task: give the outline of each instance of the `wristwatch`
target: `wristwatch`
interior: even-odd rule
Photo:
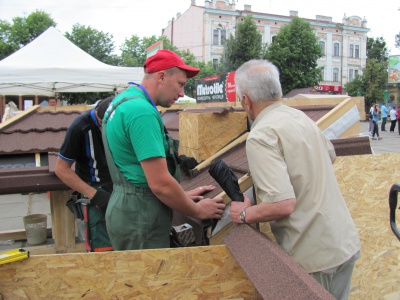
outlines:
[[[246,220],[245,219],[246,215],[246,211],[247,207],[243,209],[239,216],[241,221],[246,224],[247,224]]]

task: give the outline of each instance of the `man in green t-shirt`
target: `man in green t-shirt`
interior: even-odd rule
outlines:
[[[144,64],[145,74],[142,84],[136,84],[122,93],[116,96],[106,113],[103,122],[103,137],[107,160],[114,186],[114,191],[110,200],[106,215],[107,228],[114,250],[123,250],[165,248],[170,247],[169,236],[172,220],[172,209],[177,210],[186,215],[200,219],[220,218],[225,208],[222,197],[202,199],[202,194],[213,189],[213,186],[204,186],[188,192],[184,191],[179,183],[179,168],[176,160],[177,154],[177,142],[172,139],[167,132],[156,106],[169,107],[180,97],[184,96],[184,87],[188,78],[194,77],[200,70],[185,64],[177,54],[168,50],[159,50],[156,54],[148,58]]]

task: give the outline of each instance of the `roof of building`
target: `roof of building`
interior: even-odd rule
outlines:
[[[69,125],[83,110],[71,110],[43,111],[36,109],[17,117],[14,121],[0,125],[0,164],[2,168],[0,175],[2,182],[0,189],[0,194],[8,194],[24,192],[42,192],[67,188],[54,173],[54,168],[57,154]],[[337,155],[371,154],[368,137],[355,137],[357,138],[333,140]],[[247,160],[245,159],[244,144],[242,143],[219,157],[237,172],[238,178],[247,173]],[[7,159],[18,154],[28,154],[41,153],[48,156],[38,168],[28,168],[8,169],[9,163]],[[170,133],[175,139],[179,139],[179,110],[172,109],[163,113],[162,117],[166,127]],[[201,185],[215,184],[214,180],[210,177],[206,169],[190,178],[183,176],[182,185],[186,190]],[[312,120],[317,121],[335,106],[309,106],[297,107],[309,116]],[[240,108],[222,108],[210,107],[201,109],[186,109],[185,112],[202,113],[225,113],[231,111],[243,110]],[[213,196],[222,192],[222,188],[216,188],[209,196]],[[24,178],[23,182],[18,178],[19,174]],[[241,166],[235,166],[240,160]]]

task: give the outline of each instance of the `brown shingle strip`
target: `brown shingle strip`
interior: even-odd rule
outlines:
[[[331,140],[332,144],[334,145],[335,151],[337,156],[362,155],[368,154],[372,154],[372,148],[371,150],[370,140],[368,136],[363,136],[365,137],[355,137],[336,139]]]
[[[43,193],[48,191],[65,190],[69,189],[56,175],[49,173],[48,167],[38,167],[36,168],[12,169],[0,169],[0,194],[30,193],[32,192]]]
[[[292,107],[302,111],[311,119],[316,122],[335,107],[334,105],[328,106],[330,105],[325,105],[327,106],[304,106]]]
[[[65,135],[65,131],[55,132],[57,131],[47,131],[45,132],[31,132],[27,133],[15,132],[12,134],[0,134],[0,155],[9,154],[28,153],[43,152],[54,151],[58,151],[63,141]]]
[[[294,299],[299,300],[322,299],[326,300],[335,298],[329,293],[284,251],[264,234],[245,224],[235,226],[227,237],[223,239],[228,248],[239,264],[245,272],[263,299]]]
[[[56,111],[58,112],[47,111],[39,112],[37,111],[11,124],[5,128],[1,130],[1,134],[10,134],[16,132],[31,132],[35,131],[39,132],[52,131],[58,131],[65,130],[69,127],[71,123],[81,112],[79,111]]]

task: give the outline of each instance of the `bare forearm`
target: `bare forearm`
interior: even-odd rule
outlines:
[[[293,198],[274,203],[261,203],[257,205],[252,206],[250,201],[246,196],[244,202],[232,202],[231,205],[230,212],[232,221],[236,223],[242,223],[242,220],[240,218],[240,214],[246,207],[246,214],[245,219],[246,223],[252,223],[267,222],[281,219],[290,215],[293,211],[297,200]]]
[[[287,202],[292,200],[291,199],[273,203],[261,203],[257,205],[247,208],[246,213],[246,221],[249,223],[267,222],[281,219],[290,215],[292,211],[291,204]]]
[[[58,177],[68,186],[72,189],[86,196],[91,199],[97,191],[92,187],[83,181],[70,167],[68,168],[57,162],[56,164],[56,168],[55,172]]]
[[[179,211],[184,214],[192,217],[199,218],[199,210],[195,202],[192,201],[189,197],[184,191],[176,180],[171,177],[171,180],[167,180],[164,184],[160,182],[158,186],[154,186],[151,188],[153,192],[157,197],[161,201],[168,206],[173,209]]]

